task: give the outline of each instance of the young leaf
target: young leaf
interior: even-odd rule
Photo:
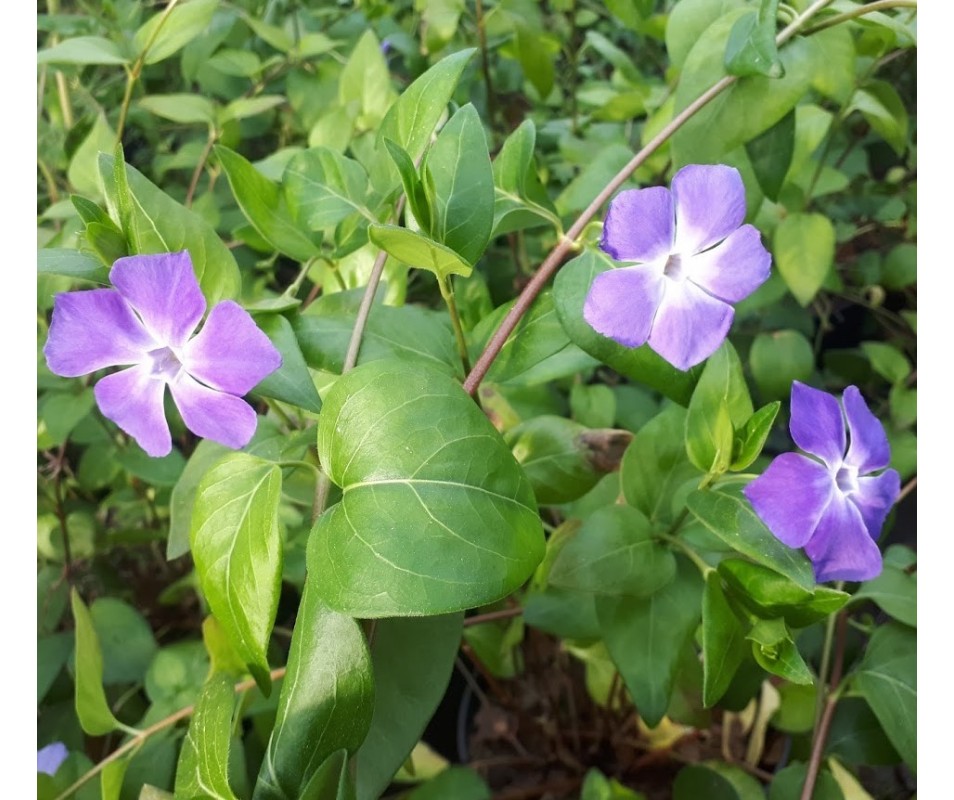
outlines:
[[[71,603],[75,626],[75,706],[78,719],[83,730],[91,736],[102,736],[120,727],[109,706],[103,688],[103,660],[97,635],[89,612],[75,588],[71,591]]]
[[[497,236],[517,230],[548,223],[559,225],[560,221],[553,205],[537,174],[534,162],[536,131],[532,120],[528,118],[510,134],[493,162],[493,170],[496,193],[494,212],[493,235]]]
[[[156,13],[137,30],[134,36],[133,43],[140,55],[145,54],[144,64],[150,65],[170,57],[205,30],[209,25],[220,0],[191,0],[181,3],[170,12],[163,10]]]
[[[704,680],[703,687],[703,702],[706,707],[711,707],[723,696],[749,648],[745,642],[745,628],[727,601],[722,586],[722,581],[718,573],[714,571],[707,574],[702,606],[702,628]]]
[[[234,453],[219,461],[200,482],[194,502],[190,539],[198,580],[211,609],[265,693],[270,689],[266,649],[277,609],[282,569],[282,544],[277,515],[281,492],[281,472],[278,466],[243,453]]]
[[[784,74],[784,67],[779,57],[778,49],[775,41],[778,0],[762,0],[758,11],[752,11],[739,18],[734,24],[727,41],[724,59],[727,74],[742,76],[762,75],[772,78],[781,78]]]
[[[232,719],[235,697],[233,684],[227,676],[219,674],[211,677],[202,690],[182,746],[176,772],[175,796],[186,798],[211,798],[215,800],[237,800],[229,784],[228,769]]]
[[[775,401],[764,406],[753,414],[746,422],[742,429],[736,433],[733,449],[732,462],[729,468],[734,471],[741,471],[750,466],[760,454],[762,450],[781,405],[779,401]]]
[[[821,287],[833,264],[835,252],[835,230],[830,220],[821,214],[800,212],[788,215],[779,224],[775,232],[773,247],[776,264],[782,277],[792,293],[802,306],[807,306]]]
[[[309,577],[329,606],[359,617],[438,614],[491,603],[522,585],[543,556],[544,541],[531,486],[497,431],[455,379],[419,364],[410,371],[401,363],[378,361],[360,366],[337,381],[327,396],[317,432],[319,457],[332,481],[343,489],[343,500],[319,517],[308,544]]]
[[[408,154],[399,145],[387,138],[384,143],[391,158],[398,170],[408,203],[414,218],[422,230],[430,232],[432,221],[431,206],[422,181],[413,162]]]
[[[338,85],[338,101],[341,106],[356,105],[359,111],[357,118],[360,129],[371,130],[379,126],[393,100],[394,96],[387,63],[381,51],[380,41],[369,26],[362,35],[341,72]]]
[[[291,323],[282,314],[265,314],[256,316],[256,323],[282,355],[282,365],[252,389],[253,393],[260,396],[271,397],[295,405],[304,410],[316,413],[321,411],[321,401],[301,351]]]
[[[812,684],[814,680],[813,676],[798,650],[782,619],[758,620],[745,637],[752,642],[752,653],[757,663],[767,671],[795,684],[804,685]]]
[[[396,259],[412,266],[430,271],[443,280],[454,274],[468,277],[471,273],[474,267],[455,251],[425,236],[402,227],[388,225],[372,224],[369,228],[369,237],[372,242]]]

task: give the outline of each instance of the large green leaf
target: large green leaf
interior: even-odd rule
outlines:
[[[157,645],[151,629],[145,618],[132,606],[115,597],[99,597],[91,605],[89,611],[101,648],[104,662],[103,684],[133,684],[142,680],[157,649]]]
[[[355,757],[358,800],[376,800],[387,787],[395,773],[406,761],[445,692],[461,640],[462,614],[415,619],[386,619],[375,622],[371,651],[375,689],[374,710],[370,730]]]
[[[282,355],[282,363],[279,369],[272,373],[253,388],[253,394],[274,398],[295,405],[304,410],[318,413],[321,409],[321,401],[299,346],[297,338],[289,320],[280,314],[263,314],[256,317],[256,323]]]
[[[357,368],[338,380],[326,398],[318,430],[318,455],[332,481],[342,488],[344,498],[320,517],[309,540],[308,559],[310,578],[329,606],[359,617],[438,614],[483,605],[504,597],[524,582],[543,556],[544,540],[531,485],[494,427],[455,380],[430,368],[377,361]]]
[[[680,68],[693,47],[707,28],[718,19],[728,12],[745,5],[745,0],[681,0],[673,6],[668,18],[665,31],[666,45],[672,66]]]
[[[169,507],[170,513],[169,532],[166,551],[167,560],[175,559],[189,551],[189,541],[194,503],[199,484],[212,465],[231,452],[228,447],[204,438],[198,444],[172,490]]]
[[[352,214],[359,214],[373,221],[375,217],[366,206],[368,190],[368,174],[360,163],[325,147],[316,147],[301,152],[289,162],[283,174],[282,187],[287,204],[293,218],[313,231],[333,227]]]
[[[188,250],[202,291],[210,304],[238,295],[241,283],[235,259],[214,230],[203,218],[175,201],[131,166],[118,163],[112,155],[100,153],[99,168],[111,218],[123,231],[133,253],[146,254]]]
[[[200,585],[211,609],[264,691],[269,689],[267,646],[277,610],[282,570],[282,544],[277,515],[281,492],[281,471],[277,465],[243,453],[234,453],[217,462],[200,482],[194,502],[190,539],[192,552]]]
[[[84,731],[93,736],[102,736],[118,728],[119,724],[109,707],[103,688],[103,662],[99,642],[89,611],[74,588],[70,596],[75,626],[75,706],[78,719]]]
[[[276,720],[254,792],[254,800],[297,800],[321,764],[335,751],[343,748],[352,753],[363,741],[370,724],[374,701],[374,684],[370,657],[362,630],[355,620],[325,607],[312,587],[306,583],[292,638],[287,670],[281,689]]]
[[[686,372],[678,370],[645,345],[638,348],[628,348],[598,333],[583,319],[583,308],[586,296],[593,281],[597,275],[612,268],[612,262],[594,250],[587,250],[561,268],[555,280],[553,294],[558,317],[570,339],[584,351],[627,377],[650,386],[683,405],[688,403],[693,387],[702,370],[700,366]]]
[[[136,31],[133,42],[140,54],[145,52],[144,64],[154,64],[169,57],[207,29],[220,0],[191,0],[180,4],[169,13],[164,10],[157,12]]]
[[[761,0],[758,11],[751,11],[736,20],[728,38],[724,59],[725,70],[730,74],[741,76],[763,75],[772,78],[780,78],[784,73],[775,39],[776,35],[778,0]]]
[[[213,675],[203,688],[181,749],[176,775],[175,796],[184,800],[237,800],[229,784],[228,769],[232,719],[235,698],[233,684],[224,674]]]

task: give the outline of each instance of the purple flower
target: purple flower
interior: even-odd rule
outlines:
[[[792,386],[790,432],[796,444],[815,459],[794,452],[777,456],[762,475],[751,482],[743,491],[759,516],[778,539],[793,549],[803,547],[812,562],[817,582],[836,580],[861,581],[876,577],[882,571],[882,556],[875,542],[891,506],[898,500],[901,477],[894,469],[872,474],[887,467],[891,454],[884,429],[854,385],[846,388],[843,395],[843,407],[834,396],[795,381]]]
[[[48,340],[43,350],[51,372],[64,377],[77,377],[114,365],[130,367],[100,379],[94,391],[99,410],[128,434],[151,456],[162,456],[171,452],[171,436],[162,405],[167,385],[187,427],[196,434],[236,449],[247,444],[256,429],[256,411],[240,397],[282,364],[281,355],[244,309],[231,300],[218,303],[211,311],[198,334],[192,336],[206,309],[188,251],[168,254],[130,256],[114,262],[109,278],[116,288],[64,293],[56,296]]]
[[[596,331],[627,347],[637,347],[646,344],[680,370],[687,370],[710,356],[724,340],[735,316],[731,303],[744,299],[769,277],[771,256],[762,245],[759,231],[751,225],[742,225],[745,215],[745,190],[737,169],[722,165],[688,165],[675,174],[671,189],[656,187],[620,192],[611,202],[604,226],[601,248],[615,259],[636,264],[599,274],[593,282],[584,304],[584,318]]]
[[[51,776],[55,775],[59,767],[68,756],[68,751],[64,743],[58,742],[54,742],[44,747],[37,751],[37,772],[46,774]]]

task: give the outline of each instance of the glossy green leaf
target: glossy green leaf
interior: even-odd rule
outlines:
[[[368,190],[368,176],[362,164],[325,147],[316,147],[304,151],[295,156],[288,164],[283,175],[282,188],[289,209],[293,218],[311,230],[320,230],[333,227],[349,216],[356,213],[374,219],[373,215],[365,206]]]
[[[807,764],[796,762],[778,771],[775,775],[769,788],[768,800],[799,800],[807,777]],[[846,800],[833,776],[826,769],[820,769],[816,777],[811,800]]]
[[[229,784],[228,766],[233,712],[235,697],[233,685],[228,677],[220,674],[212,676],[203,688],[190,722],[188,732],[183,742],[176,773],[175,796],[192,800],[199,798],[217,800],[237,800]]]
[[[352,778],[349,763],[348,752],[342,748],[331,754],[318,768],[308,783],[297,796],[297,800],[355,800],[354,782]]]
[[[200,95],[184,94],[147,95],[138,102],[139,106],[160,117],[184,124],[195,123],[214,124],[216,111],[213,103],[207,98]]]
[[[745,641],[745,627],[727,601],[719,574],[714,571],[707,574],[702,604],[702,635],[704,682],[703,687],[703,702],[706,707],[711,707],[724,695],[738,668],[750,648]]]
[[[240,278],[235,259],[214,230],[202,217],[176,202],[131,166],[118,164],[113,156],[104,153],[99,156],[99,166],[111,218],[122,228],[133,252],[137,254],[189,251],[197,279],[210,306],[222,299],[237,296],[240,286]],[[123,180],[127,181],[128,191],[121,185]]]
[[[687,502],[688,507],[707,529],[739,553],[786,576],[804,589],[810,590],[815,586],[814,574],[811,564],[802,552],[786,547],[773,535],[755,513],[737,488],[696,491],[689,495]]]
[[[214,615],[209,614],[202,622],[202,641],[209,656],[212,673],[223,673],[233,678],[243,677],[247,672],[247,668],[241,656],[232,645],[225,631]]]
[[[449,55],[430,68],[405,89],[386,114],[377,133],[377,143],[382,143],[386,138],[394,141],[416,162],[422,157],[433,132],[444,113],[464,69],[477,50],[471,47]]]
[[[553,294],[557,314],[570,340],[590,355],[634,381],[648,385],[681,404],[687,404],[702,368],[698,366],[687,372],[680,371],[667,362],[645,345],[638,348],[627,348],[598,333],[583,318],[583,305],[590,286],[597,275],[611,268],[612,264],[607,258],[592,250],[588,250],[561,267],[555,280]]]
[[[374,705],[374,683],[371,660],[363,632],[355,620],[325,607],[312,587],[306,583],[292,639],[286,675],[282,684],[276,720],[254,792],[254,800],[297,800],[322,763],[335,751],[341,749],[353,752],[361,745],[369,729]]]
[[[235,198],[247,219],[272,246],[295,259],[303,262],[317,255],[319,251],[315,243],[293,220],[283,201],[279,187],[260,173],[254,166],[240,155],[219,144],[214,150],[226,173]]]
[[[151,629],[145,618],[133,607],[115,597],[100,597],[95,600],[88,610],[98,638],[104,662],[102,680],[105,685],[138,683],[142,680],[157,649],[157,645]]]
[[[422,230],[429,231],[431,227],[432,217],[430,202],[424,188],[422,180],[414,163],[408,154],[397,144],[389,139],[385,139],[384,144],[400,175],[408,205],[415,220]]]
[[[917,769],[917,637],[915,631],[896,623],[890,623],[876,629],[870,640],[862,662],[852,677],[851,688],[865,699],[878,719],[888,738],[906,763],[913,769]]]
[[[535,167],[534,156],[536,130],[532,120],[528,117],[509,135],[493,161],[493,172],[495,184],[495,197],[493,235],[497,236],[514,231],[547,223],[559,225],[559,220],[552,202],[541,183]]]
[[[213,465],[231,451],[228,447],[204,438],[198,444],[177,481],[171,493],[169,533],[166,550],[166,560],[175,559],[189,551],[189,540],[194,504],[199,483]]]
[[[357,794],[358,800],[376,800],[388,786],[393,776],[405,762],[418,741],[445,692],[461,640],[462,614],[412,619],[384,619],[376,622],[374,638],[370,645],[375,685],[374,710],[370,730],[355,757]]]
[[[886,81],[876,80],[865,84],[864,88],[857,91],[851,99],[850,109],[860,111],[871,126],[895,151],[900,157],[907,148],[907,139],[909,123],[906,107],[894,86]]]
[[[686,766],[679,771],[673,785],[673,800],[731,800],[764,800],[764,793],[759,781],[738,767],[717,761],[708,761]]]
[[[119,800],[127,768],[130,762],[128,758],[122,758],[106,764],[100,774],[101,796],[102,800]]]
[[[776,266],[789,289],[802,306],[807,306],[821,287],[833,265],[835,252],[835,230],[830,220],[821,214],[797,212],[786,216],[776,228],[773,245]]]
[[[71,593],[71,603],[75,626],[75,708],[80,725],[87,734],[94,736],[102,736],[118,728],[119,724],[111,711],[103,690],[103,660],[97,635],[89,611],[75,589]]]
[[[381,44],[373,30],[369,26],[362,34],[342,70],[338,85],[338,101],[343,107],[353,103],[358,109],[358,123],[362,129],[372,129],[378,126],[391,105],[394,95],[387,63],[381,51]]]
[[[735,444],[733,448],[733,459],[729,469],[740,472],[750,466],[761,453],[781,405],[780,401],[775,401],[764,406],[754,413],[746,422],[742,429],[736,433]]]
[[[309,569],[316,588],[330,606],[358,617],[439,614],[494,602],[523,584],[543,556],[544,542],[532,488],[510,451],[483,413],[454,379],[418,364],[411,372],[398,362],[378,361],[358,367],[337,381],[327,396],[319,424],[317,452],[332,481],[343,489],[342,501],[322,514],[311,534],[308,553]]]
[[[109,270],[97,259],[80,251],[72,249],[52,249],[42,248],[37,251],[37,270],[39,274],[45,274],[56,275],[95,282],[103,284],[107,284]]]
[[[148,65],[156,63],[170,57],[196,37],[207,28],[218,5],[220,0],[191,0],[181,3],[169,12],[164,9],[156,13],[136,31],[133,42],[140,55],[145,53],[144,63]]]
[[[827,742],[826,752],[852,764],[881,765],[897,765],[902,759],[887,737],[882,726],[866,701],[860,697],[843,696],[836,707]]]
[[[455,251],[419,233],[393,225],[372,224],[369,228],[369,237],[372,242],[396,259],[410,266],[430,271],[443,280],[454,274],[468,277],[474,267]]]
[[[676,577],[656,593],[644,598],[597,596],[596,607],[601,634],[642,718],[649,727],[656,727],[668,709],[682,650],[688,644],[699,621],[703,586],[696,567],[683,559],[678,559]]]
[[[745,148],[753,170],[760,187],[767,197],[773,201],[778,201],[779,195],[792,162],[795,142],[796,116],[794,108],[777,122],[761,134],[746,142]]]
[[[807,382],[811,376],[815,363],[815,356],[811,344],[804,335],[794,330],[782,330],[769,333],[760,333],[756,335],[749,353],[749,363],[753,377],[763,396],[772,399],[788,399],[793,381]]]
[[[530,591],[524,597],[524,622],[528,625],[547,632],[564,639],[583,640],[594,640],[600,637],[599,623],[596,615],[595,594],[548,587],[541,591]]]
[[[693,47],[707,28],[718,19],[733,9],[739,8],[746,5],[745,0],[681,0],[672,7],[665,30],[666,45],[672,65],[680,68]]]
[[[885,612],[897,620],[913,627],[917,627],[917,575],[886,561],[881,575],[863,583],[859,589],[851,598],[852,603],[868,600],[872,601]]]
[[[277,517],[282,485],[281,472],[277,465],[243,453],[234,453],[217,462],[200,482],[195,498],[190,536],[191,548],[199,583],[211,609],[264,692],[269,692],[267,645],[277,610],[282,570],[282,544]]]
[[[566,544],[555,558],[549,573],[549,584],[561,588],[586,591],[601,595],[647,597],[654,594],[673,580],[676,569],[675,559],[671,551],[652,539],[650,522],[641,512],[630,506],[615,504],[599,510],[587,517],[578,531]]]
[[[784,74],[784,69],[775,40],[778,0],[761,0],[758,11],[752,11],[737,19],[730,32],[726,46],[724,61],[726,72],[731,75],[744,76],[762,75],[771,78],[781,78]]]
[[[97,36],[80,36],[70,38],[56,44],[51,47],[40,50],[37,54],[37,64],[62,64],[85,65],[93,64],[106,65],[117,65],[129,63],[130,59],[124,55],[119,46],[111,40]]]
[[[757,663],[765,670],[795,684],[808,685],[813,683],[814,677],[801,655],[782,619],[765,619],[757,621],[745,637],[752,642],[752,653]]]
[[[421,173],[431,212],[430,233],[434,239],[456,252],[469,264],[476,264],[489,243],[494,217],[494,178],[482,122],[474,106],[468,103],[458,110],[444,126],[428,152],[423,163]]]
[[[282,363],[279,369],[272,373],[253,388],[252,392],[257,395],[274,398],[294,405],[306,411],[317,413],[321,410],[321,401],[290,322],[280,314],[257,315],[256,323],[282,355]]]

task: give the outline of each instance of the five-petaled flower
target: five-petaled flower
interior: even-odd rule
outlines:
[[[795,381],[792,386],[790,432],[797,446],[817,459],[794,453],[783,454],[774,459],[765,472],[743,490],[759,517],[779,540],[792,548],[803,548],[812,562],[817,581],[841,580],[862,581],[878,576],[882,569],[882,557],[876,541],[888,512],[899,496],[900,476],[893,468],[882,471],[890,461],[890,449],[883,426],[870,410],[856,386],[845,388],[842,406],[834,396]]]
[[[231,300],[215,304],[198,334],[193,335],[207,307],[187,251],[167,254],[130,256],[116,261],[109,275],[115,289],[97,289],[56,295],[49,335],[44,351],[50,371],[64,377],[78,377],[110,366],[130,367],[100,379],[93,392],[101,412],[136,440],[150,456],[162,456],[171,452],[171,436],[162,405],[167,385],[186,426],[196,434],[236,449],[246,445],[256,430],[256,411],[241,397],[282,364],[281,355],[244,309]]]
[[[584,318],[596,331],[627,347],[637,347],[646,344],[680,370],[687,370],[710,356],[724,340],[735,316],[731,304],[745,298],[769,277],[771,259],[755,227],[743,224],[746,208],[743,182],[736,168],[723,165],[689,165],[676,172],[671,189],[655,187],[620,192],[612,201],[604,225],[601,246],[614,260],[637,263],[597,275],[584,302]]]

